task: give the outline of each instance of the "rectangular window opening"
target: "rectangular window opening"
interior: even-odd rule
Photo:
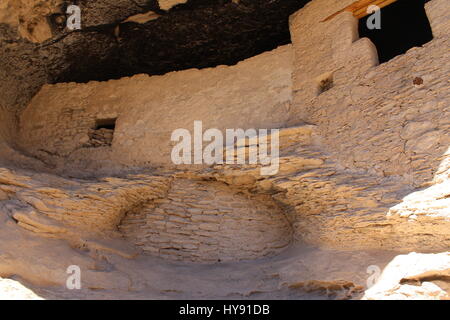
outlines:
[[[100,119],[96,120],[95,130],[103,129],[114,130],[115,130],[115,127],[117,118],[112,118],[110,119]]]
[[[374,18],[373,13],[359,20],[359,30],[360,38],[367,37],[377,46],[380,64],[386,62],[397,56],[405,53],[410,49],[414,47],[420,47],[433,39],[432,31],[424,6],[428,0],[399,0],[381,9],[379,28],[375,28]]]
[[[110,119],[97,119],[95,123],[95,127],[89,131],[89,136],[90,140],[89,141],[87,147],[95,148],[100,147],[109,147],[112,145],[116,123],[117,118],[112,118]]]

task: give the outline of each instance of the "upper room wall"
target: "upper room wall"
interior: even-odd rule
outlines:
[[[422,47],[411,49],[406,53],[378,66],[376,48],[368,38],[358,39],[358,20],[349,12],[345,12],[326,22],[321,22],[330,15],[347,6],[351,1],[314,0],[292,17],[290,23],[294,53],[293,87],[294,91],[290,125],[305,121],[317,125],[317,132],[322,138],[322,142],[344,168],[363,170],[382,176],[403,176],[408,183],[419,186],[432,181],[450,145],[450,120],[448,75],[450,71],[449,40],[448,29],[450,7],[447,0],[431,0],[425,6],[435,38]],[[332,78],[332,87],[320,94],[319,87],[320,79]],[[415,78],[422,79],[423,84],[414,84]]]
[[[351,12],[345,12],[326,22],[321,22],[327,17],[353,3],[355,0],[316,0],[308,3],[305,7],[290,18],[290,26],[295,58],[293,76],[293,86],[296,98],[303,104],[311,103],[317,96],[319,92],[320,82],[332,74],[334,83],[347,82],[351,81],[353,77],[378,64],[376,49],[369,39],[358,39],[358,21]],[[350,63],[352,64],[352,68],[344,68]]]
[[[292,48],[288,45],[252,58],[231,67],[220,66],[216,68],[199,70],[194,69],[152,77],[142,75],[105,82],[92,82],[85,84],[70,83],[44,86],[20,116],[20,144],[23,149],[42,157],[51,154],[73,159],[100,159],[128,165],[171,164],[171,135],[174,130],[183,128],[193,132],[194,120],[202,120],[204,130],[211,128],[223,129],[274,128],[283,127],[286,123],[292,96],[291,76],[292,68]],[[112,147],[88,148],[83,147],[89,140],[88,133],[95,125],[96,119],[108,119],[118,117]]]

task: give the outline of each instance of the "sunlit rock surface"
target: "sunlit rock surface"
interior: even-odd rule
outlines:
[[[64,30],[64,7],[53,1],[5,1],[0,6],[0,292],[1,299],[204,299],[219,298],[252,299],[449,299],[450,185],[449,37],[447,32],[450,10],[447,0],[431,0],[424,6],[435,38],[380,65],[376,46],[367,38],[358,38],[358,20],[346,11],[325,22],[320,22],[353,1],[332,0],[296,1],[156,1],[148,2],[121,0],[112,8],[107,1],[80,1],[85,29],[76,33]],[[202,121],[203,129],[270,129],[265,137],[271,141],[279,137],[279,153],[273,174],[263,174],[268,164],[174,165],[171,136],[175,129],[193,130],[195,121]],[[252,156],[260,143],[238,140],[222,147],[225,154],[235,149]],[[69,290],[72,266],[79,270],[80,290]]]

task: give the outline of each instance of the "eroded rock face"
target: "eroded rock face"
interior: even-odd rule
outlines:
[[[365,293],[364,299],[373,300],[387,299],[398,300],[414,299],[415,300],[446,300],[450,299],[450,287],[449,283],[450,275],[450,252],[435,254],[425,254],[411,253],[407,255],[398,256],[390,262],[384,270],[376,284]]]
[[[65,239],[74,247],[111,252],[130,258],[141,250],[146,254],[174,260],[214,263],[224,261],[249,260],[277,254],[284,250],[293,240],[291,223],[269,194],[263,192],[255,194],[239,186],[230,187],[222,182],[206,181],[199,176],[197,180],[176,178],[171,174],[149,176],[145,175],[129,176],[122,178],[104,178],[96,182],[73,181],[50,175],[39,176],[2,169],[0,173],[0,211],[21,227],[46,238]],[[122,237],[128,240],[120,244]]]
[[[44,300],[32,291],[18,282],[13,280],[0,278],[0,300]]]

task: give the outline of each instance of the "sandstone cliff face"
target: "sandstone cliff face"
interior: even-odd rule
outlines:
[[[319,22],[353,1],[314,0],[289,19],[293,43],[233,65],[199,70],[193,69],[157,76],[142,75],[102,82],[45,85],[18,116],[19,124],[16,129],[8,102],[17,99],[11,95],[2,100],[5,107],[0,110],[0,138],[17,148],[4,149],[0,174],[0,277],[18,276],[24,283],[31,283],[43,297],[112,297],[113,291],[96,292],[89,289],[117,290],[120,297],[171,298],[239,297],[338,298],[419,298],[447,299],[450,237],[450,157],[449,62],[447,29],[450,9],[445,0],[432,0],[425,5],[435,39],[379,66],[376,48],[369,39],[358,37],[356,17],[345,11],[328,22]],[[192,131],[195,120],[203,121],[203,129],[251,128],[260,129],[279,128],[279,172],[272,176],[261,175],[261,164],[175,166],[170,159],[172,131],[181,127]],[[68,265],[78,265],[83,271],[84,290],[72,294],[63,289]],[[380,280],[372,288],[368,279],[370,270],[380,270]],[[234,142],[246,154],[251,153],[251,143]],[[10,248],[12,241],[30,249],[14,252]],[[45,286],[55,286],[51,291],[41,289]],[[436,254],[407,254],[413,251]]]
[[[450,255],[448,252],[437,254],[422,254],[412,253],[408,255],[399,256],[392,260],[385,269],[378,283],[365,293],[364,299],[371,300],[381,299],[398,300],[425,298],[432,300],[449,300],[449,288],[448,284]]]

